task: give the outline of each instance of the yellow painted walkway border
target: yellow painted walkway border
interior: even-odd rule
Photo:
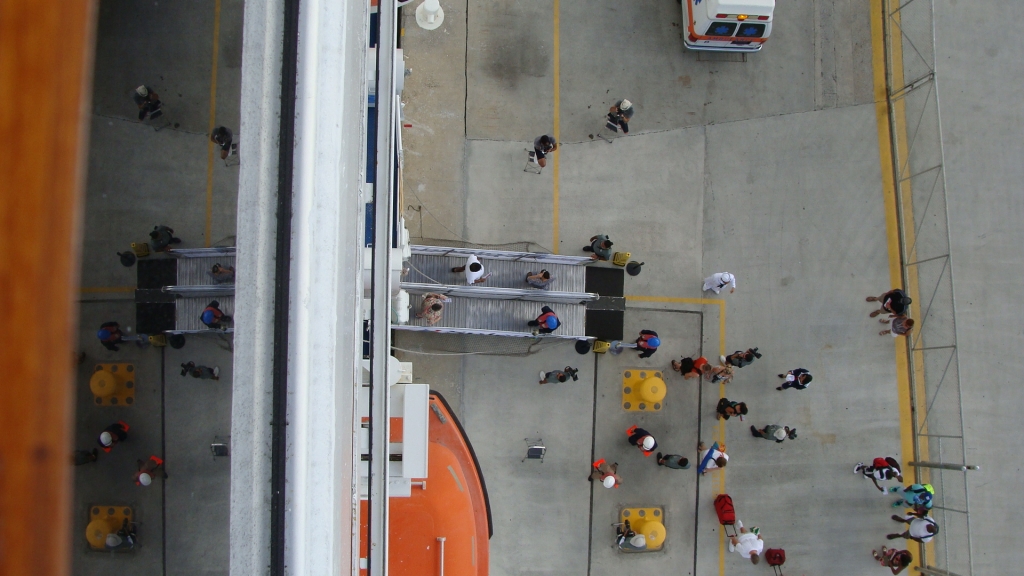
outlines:
[[[894,136],[898,150],[908,150],[904,103],[901,99],[894,102],[892,131],[890,125],[886,71],[886,42],[884,25],[888,3],[883,0],[871,0],[871,18],[873,85],[886,222],[887,244],[891,286],[904,288],[912,299],[911,316],[920,319],[921,313],[917,271],[912,266],[908,271],[907,285],[903,286],[900,241],[900,226],[895,177],[897,173],[892,148]],[[928,482],[927,473],[918,478],[917,469],[907,465],[914,457],[914,420],[911,403],[910,360],[906,338],[894,338],[901,445],[901,459],[907,483]],[[903,86],[904,80],[902,65],[902,41],[890,42],[893,86]],[[909,180],[901,197],[903,214],[914,215]],[[915,246],[915,231],[912,225],[903,227],[904,238],[908,246]],[[921,544],[919,550],[924,552],[926,564],[934,565],[934,547]],[[916,373],[924,374],[923,355],[919,352],[913,355]],[[913,572],[921,565],[922,554],[917,553],[908,571]],[[918,399],[918,414],[923,413],[925,399],[922,393]],[[922,453],[927,453],[927,438],[920,439]],[[895,25],[899,24],[899,13],[890,17]]]
[[[722,299],[715,299],[651,296],[625,295],[626,302],[649,302],[719,306],[719,356],[726,354],[726,302]],[[713,495],[726,493],[726,470],[722,469],[717,473],[712,475],[712,483]],[[725,576],[726,543],[724,531],[719,529],[719,576]],[[712,428],[712,436],[721,446],[725,446],[725,434],[726,428],[723,421],[718,421]],[[725,398],[725,383],[719,383],[719,398]]]
[[[553,0],[553,74],[554,78],[553,95],[553,134],[556,144],[560,141],[560,7],[559,0]],[[553,235],[551,248],[554,254],[560,254],[559,241],[560,202],[559,191],[560,169],[559,162],[560,150],[555,150],[551,157],[552,163],[553,185],[552,231]]]
[[[208,135],[212,134],[215,127],[216,115],[216,93],[218,66],[219,36],[221,5],[221,0],[214,0],[214,15],[211,80],[210,89],[210,103]],[[208,163],[207,168],[204,243],[205,247],[210,247],[212,243],[212,218],[213,184],[214,154],[215,145],[213,141],[208,139]]]

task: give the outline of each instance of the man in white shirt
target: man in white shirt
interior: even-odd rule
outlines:
[[[725,286],[730,286],[730,293],[734,292],[736,288],[736,280],[734,275],[728,272],[723,272],[719,273],[716,273],[704,280],[703,291],[713,290],[718,295]]]
[[[701,472],[702,475],[714,469],[724,468],[730,457],[725,453],[725,446],[720,446],[714,450]],[[700,442],[698,446],[698,462],[703,463],[708,456],[709,450],[703,442]]]
[[[739,535],[730,537],[729,551],[738,553],[745,558],[749,558],[753,564],[758,564],[760,560],[760,556],[763,550],[764,544],[759,534],[753,533],[742,526],[742,522],[737,521],[737,525],[739,529]]]
[[[886,537],[891,540],[899,538],[903,538],[921,543],[928,543],[939,531],[937,524],[934,520],[926,514],[921,515],[911,514],[905,517],[894,515],[891,518],[895,521],[909,524],[909,529],[900,534],[890,534]]]
[[[465,272],[467,284],[472,285],[477,283],[481,283],[486,281],[490,274],[486,274],[483,266],[475,255],[470,255],[467,260],[466,265],[460,267],[456,267],[451,269],[453,273]]]

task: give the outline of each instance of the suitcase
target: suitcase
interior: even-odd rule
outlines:
[[[776,576],[783,576],[781,566],[785,563],[786,557],[784,549],[778,548],[772,548],[765,551],[764,556],[769,566],[771,566]]]
[[[736,514],[732,499],[728,494],[719,494],[714,501],[714,505],[720,524],[722,524],[726,535],[730,537],[739,535],[735,526],[736,518]],[[730,525],[732,528],[732,534],[728,533]]]
[[[631,257],[631,253],[627,252],[615,252],[613,255],[612,264],[619,266],[626,266],[629,261]]]

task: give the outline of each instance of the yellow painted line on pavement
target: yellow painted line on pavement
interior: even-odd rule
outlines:
[[[114,287],[81,287],[80,292],[84,294],[118,293],[127,293],[134,292],[136,288],[133,286],[116,286]]]
[[[553,102],[553,134],[556,145],[560,140],[560,36],[559,32],[560,10],[559,0],[554,0],[553,5],[553,73],[554,79]],[[552,251],[556,254],[560,253],[559,243],[560,239],[559,235],[560,203],[559,190],[560,168],[559,164],[560,150],[555,150],[551,155],[553,179],[553,203],[552,216],[553,220],[552,227],[553,238],[552,243]]]
[[[724,355],[726,350],[726,304],[724,299],[715,299],[653,296],[625,295],[626,301],[706,305],[714,305],[719,307],[719,355]],[[724,467],[712,475],[713,495],[726,493],[726,471]],[[724,530],[719,530],[719,576],[725,576],[726,541]],[[725,446],[725,427],[723,421],[719,421],[713,428],[712,436],[721,446]],[[725,383],[719,383],[719,398],[725,398]]]
[[[210,106],[208,135],[212,133],[215,127],[216,113],[216,93],[218,66],[219,36],[221,5],[221,0],[214,0],[214,15],[211,82],[210,91]],[[210,247],[212,243],[212,218],[213,184],[214,154],[215,146],[213,140],[208,140],[208,162],[207,171],[204,239],[205,247]]]
[[[871,23],[874,96],[886,221],[887,248],[889,262],[890,282],[893,287],[903,287],[914,302],[911,307],[911,316],[920,319],[920,302],[916,269],[911,267],[908,272],[908,285],[904,287],[901,274],[900,227],[895,180],[896,168],[892,151],[893,135],[899,150],[908,150],[904,102],[898,99],[893,106],[894,131],[890,131],[889,107],[887,99],[885,37],[884,22],[887,4],[880,0],[871,0]],[[907,465],[914,456],[914,436],[911,397],[910,359],[907,350],[907,342],[902,338],[894,338],[902,465],[911,483],[921,481],[916,470]],[[892,86],[904,86],[902,42],[890,42],[892,66]],[[904,214],[914,215],[908,180],[902,196]],[[911,216],[911,225],[903,227],[904,238],[908,246],[915,246],[913,220]],[[934,565],[934,547],[919,545],[924,552],[926,565]],[[923,358],[919,352],[913,356],[918,375],[924,373]],[[915,554],[909,571],[914,572],[921,564],[921,554]],[[919,414],[923,414],[924,394],[919,394]],[[927,438],[921,438],[921,453],[927,453]],[[890,29],[899,23],[897,14],[893,18]]]

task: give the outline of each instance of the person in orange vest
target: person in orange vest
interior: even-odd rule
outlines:
[[[137,462],[138,469],[134,478],[136,485],[145,486],[149,486],[152,482],[154,476],[159,475],[166,479],[167,475],[163,470],[163,460],[153,455],[151,455],[147,461],[139,460]]]
[[[657,333],[651,330],[641,330],[638,338],[636,341],[637,347],[640,351],[638,358],[646,358],[652,356],[657,350],[661,342]]]
[[[599,480],[605,488],[619,487],[623,481],[617,474],[618,463],[614,463],[608,464],[604,458],[592,463],[592,472],[588,478],[590,481]]]
[[[551,308],[547,306],[542,306],[541,313],[535,320],[528,321],[528,326],[535,327],[535,333],[547,334],[551,333],[559,327],[561,323],[557,316]]]
[[[127,439],[127,433],[129,429],[129,425],[121,420],[105,428],[98,437],[98,442],[103,451],[109,453],[116,444]]]
[[[119,351],[118,344],[123,342],[122,333],[117,322],[104,322],[101,326],[97,333],[97,337],[103,346],[107,349],[113,351]]]
[[[202,323],[210,328],[226,330],[227,327],[222,324],[225,322],[232,322],[232,317],[225,314],[219,309],[219,302],[215,300],[210,302],[201,314],[200,318]]]
[[[626,431],[629,443],[635,446],[643,452],[645,457],[650,456],[654,451],[658,445],[654,437],[646,430],[633,425]]]

